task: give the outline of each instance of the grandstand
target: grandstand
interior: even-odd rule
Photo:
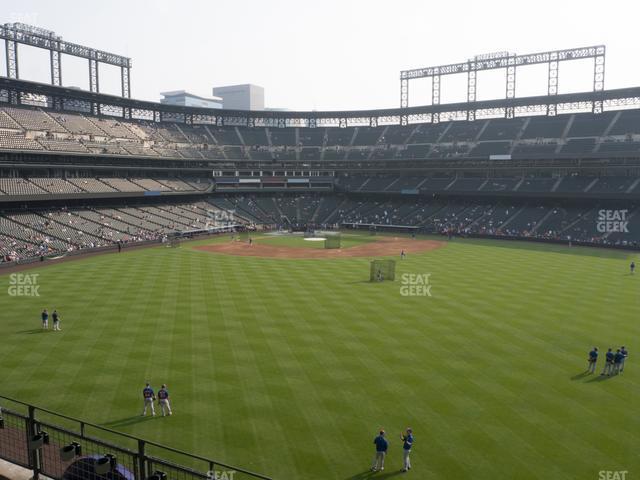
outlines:
[[[314,225],[353,226],[372,224],[389,228],[409,226],[431,233],[454,232],[465,235],[485,235],[631,247],[640,245],[639,231],[626,236],[598,234],[593,223],[578,229],[586,213],[600,207],[614,208],[631,207],[631,218],[635,217],[640,191],[640,175],[634,160],[640,157],[639,109],[613,110],[602,113],[569,113],[550,117],[545,115],[381,126],[329,127],[262,127],[201,125],[119,119],[49,109],[44,99],[41,106],[0,104],[0,199],[3,217],[15,222],[14,211],[26,201],[32,214],[19,217],[18,223],[37,233],[28,240],[8,230],[1,233],[17,245],[6,259],[24,258],[25,252],[39,253],[28,246],[39,237],[57,240],[41,247],[47,251],[73,250],[160,237],[169,231],[202,227],[204,222],[169,213],[177,194],[186,196],[187,212],[195,202],[207,202],[246,213],[245,221],[268,228]],[[105,203],[117,208],[133,202],[142,205],[122,212],[147,222],[141,230],[117,228],[104,232],[96,229],[94,223],[81,223],[73,236],[64,235],[55,216],[50,227],[44,228],[38,219],[68,209],[91,222],[92,211]],[[3,99],[24,98],[28,83],[6,79]],[[100,167],[99,157],[113,158],[109,172]],[[51,210],[46,201],[54,197],[63,203]],[[631,93],[610,91],[611,98]],[[557,220],[557,211],[563,211],[564,221]],[[213,178],[204,172],[216,171]]]

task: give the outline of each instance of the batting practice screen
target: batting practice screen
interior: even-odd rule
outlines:
[[[385,280],[394,281],[395,279],[395,268],[396,264],[395,260],[374,260],[370,262],[370,282],[379,281],[387,281]]]
[[[325,249],[337,249],[341,248],[341,238],[340,234],[330,234],[332,235],[327,235],[325,240],[324,243]]]

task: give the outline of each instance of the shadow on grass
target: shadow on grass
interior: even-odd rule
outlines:
[[[36,329],[23,330],[15,332],[18,334],[31,334],[48,333],[50,330],[40,328],[36,328]]]
[[[402,474],[403,472],[399,470],[384,472],[374,472],[369,469],[361,473],[356,474],[345,479],[346,480],[365,480],[370,479],[374,480],[383,479],[394,477]]]
[[[588,379],[588,383],[595,382],[599,382],[608,380],[613,378],[617,375],[599,375],[589,380]]]
[[[124,427],[136,424],[154,419],[155,417],[151,415],[147,416],[135,415],[137,416],[125,417],[120,419],[106,422],[101,425],[108,428],[113,428]]]
[[[590,372],[587,370],[571,377],[571,380],[574,381],[579,380],[586,377],[586,376],[590,375]]]

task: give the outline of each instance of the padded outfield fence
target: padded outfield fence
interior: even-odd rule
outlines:
[[[182,451],[60,414],[0,395],[0,458],[9,462],[31,470],[36,480],[42,475],[55,480],[186,480],[209,479],[250,480],[254,479],[271,480],[270,477]]]

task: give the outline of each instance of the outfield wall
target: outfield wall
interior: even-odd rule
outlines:
[[[466,238],[487,239],[505,241],[513,241],[543,243],[570,246],[582,246],[596,248],[602,248],[618,250],[635,251],[640,251],[640,245],[618,245],[563,239],[558,239],[534,237],[481,234],[452,233],[451,238]],[[446,237],[447,235],[443,233],[428,232],[418,227],[386,225],[362,224],[345,223],[341,224],[342,228],[357,230],[368,230],[372,227],[376,227],[376,231],[381,232],[405,234],[409,233],[414,234],[440,235]]]

